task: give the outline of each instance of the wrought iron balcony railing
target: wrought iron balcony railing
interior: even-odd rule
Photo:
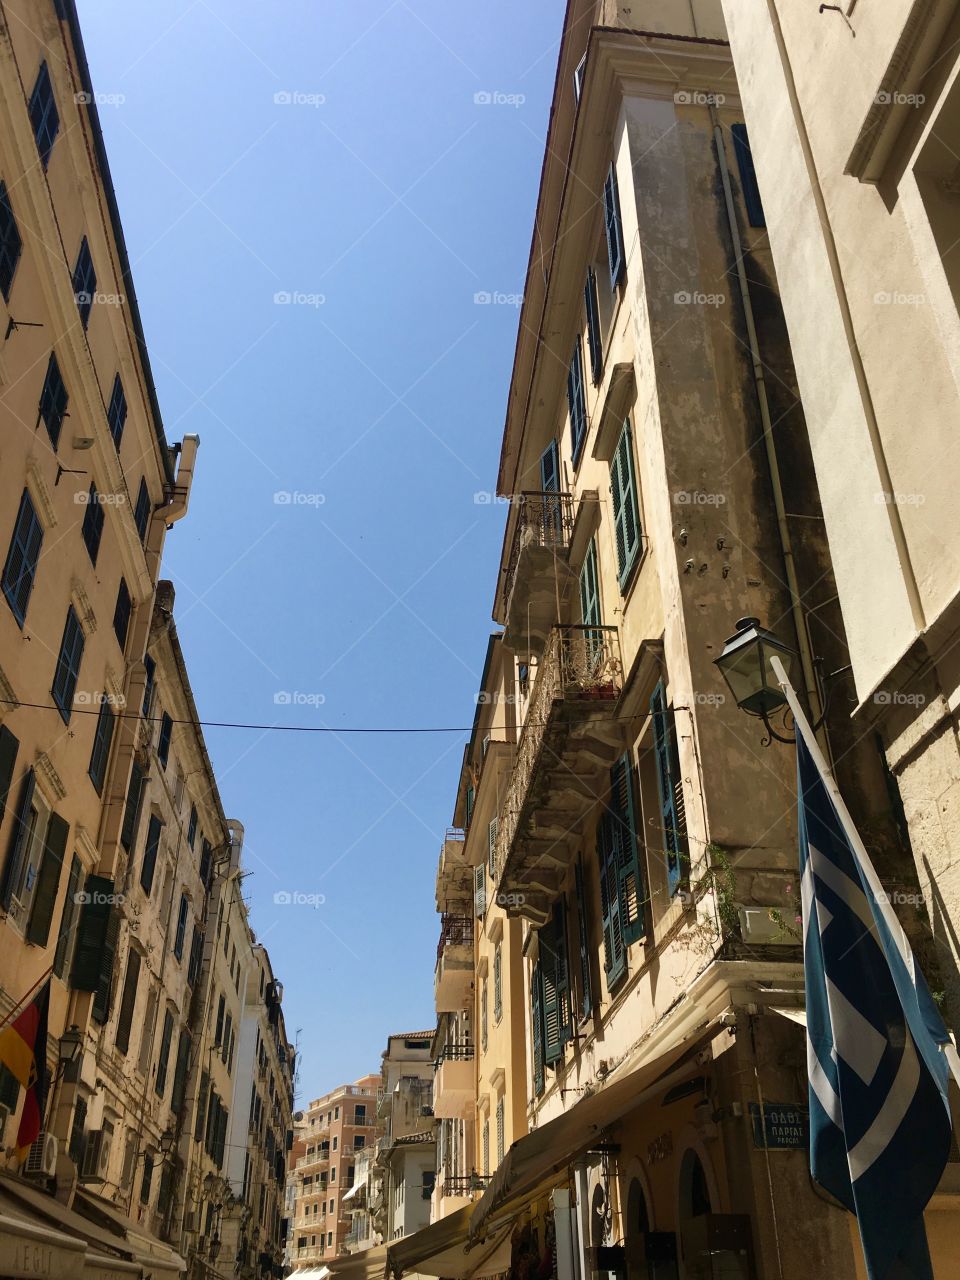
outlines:
[[[474,1171],[469,1174],[461,1175],[444,1174],[442,1186],[444,1196],[467,1196],[482,1192],[490,1182],[490,1176],[480,1174]]]
[[[518,744],[512,774],[501,806],[494,855],[495,879],[499,887],[518,836],[526,834],[538,806],[530,801],[534,783],[547,784],[551,772],[570,770],[554,747],[543,753],[548,736],[559,731],[561,751],[567,746],[590,747],[591,742],[574,739],[572,729],[581,730],[602,719],[612,720],[612,707],[622,691],[623,673],[618,628],[609,626],[581,625],[559,625],[552,628],[539,663],[528,711]],[[613,737],[608,724],[598,737]]]
[[[507,596],[511,593],[523,551],[530,547],[568,550],[573,526],[573,497],[570,493],[525,491],[514,499],[518,512],[507,572]]]
[[[451,1043],[443,1046],[434,1062],[434,1067],[437,1071],[445,1061],[472,1061],[475,1056],[475,1049],[473,1043]]]
[[[437,961],[441,959],[446,949],[452,946],[465,946],[472,947],[474,935],[474,922],[472,916],[448,914],[441,915],[441,931],[437,949]]]

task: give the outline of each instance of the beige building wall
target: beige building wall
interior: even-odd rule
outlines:
[[[960,759],[956,741],[958,594],[960,586],[956,500],[960,470],[960,446],[954,426],[958,405],[958,336],[956,245],[960,224],[955,184],[958,127],[956,6],[948,3],[912,5],[903,0],[858,5],[846,16],[773,1],[754,5],[724,4],[807,421],[856,684],[855,719],[862,733],[880,732],[899,790],[930,922],[937,941],[948,1018],[955,1027],[960,1014],[957,930],[960,894],[955,852],[960,840]]]

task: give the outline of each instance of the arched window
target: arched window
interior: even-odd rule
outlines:
[[[684,1155],[680,1173],[680,1200],[681,1218],[696,1217],[710,1213],[713,1209],[705,1170],[699,1155],[694,1150],[687,1150]]]

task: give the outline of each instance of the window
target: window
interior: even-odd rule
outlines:
[[[104,523],[104,510],[96,486],[92,483],[88,491],[86,507],[81,528],[81,534],[92,563],[96,567]]]
[[[72,860],[66,895],[63,908],[52,970],[58,978],[63,979],[69,967],[72,955],[75,929],[79,913],[78,897],[82,883],[83,869],[79,858],[75,854]]]
[[[481,1007],[480,1011],[481,1031],[481,1049],[486,1052],[488,1044],[488,980],[484,977],[481,987]]]
[[[578,334],[569,368],[567,384],[567,394],[571,436],[572,457],[574,466],[578,464],[586,433],[586,410],[583,371],[582,338]]]
[[[367,1121],[366,1114],[366,1108],[365,1104],[355,1104],[355,1118],[354,1123],[357,1125],[366,1125]]]
[[[35,578],[43,539],[43,530],[28,491],[24,488],[3,572],[2,583],[3,592],[18,623],[22,628],[25,622],[27,609]]]
[[[162,767],[166,768],[168,762],[172,731],[172,719],[165,711],[162,716],[157,749],[157,756]]]
[[[96,290],[96,275],[87,239],[83,237],[72,277],[73,289],[82,325],[86,329]]]
[[[490,1131],[489,1120],[485,1120],[483,1125],[482,1136],[482,1170],[484,1177],[489,1176],[490,1170]]]
[[[52,84],[47,65],[45,61],[41,63],[28,106],[28,111],[36,142],[44,169],[46,169],[51,151],[59,128],[59,117],[53,93]]]
[[[223,1034],[225,1011],[225,996],[221,994],[218,1002],[215,1034],[214,1043],[214,1048],[221,1048],[223,1041]]]
[[[366,1140],[365,1135],[359,1134],[354,1135],[354,1150],[364,1149]]]
[[[612,989],[626,972],[626,947],[641,937],[644,931],[644,888],[639,856],[634,779],[630,756],[627,752],[611,769],[610,802],[600,821],[597,834],[597,844],[604,946],[604,963],[608,989]]]
[[[51,352],[46,371],[39,404],[39,414],[44,423],[53,448],[57,449],[64,419],[66,415],[69,398],[55,354]]]
[[[602,621],[601,616],[598,583],[596,541],[592,538],[587,549],[580,575],[581,621],[586,626],[600,626]]]
[[[114,714],[104,693],[100,704],[88,774],[98,795],[102,795],[115,725]]]
[[[332,1141],[332,1150],[337,1152],[338,1146],[338,1137],[334,1134]]]
[[[22,248],[22,242],[9,199],[8,193],[4,182],[0,181],[0,291],[5,301],[9,302],[12,284]]]
[[[123,388],[120,377],[118,372],[115,377],[107,413],[108,426],[116,447],[119,449],[127,414],[127,405]]]
[[[145,1206],[149,1204],[151,1192],[151,1186],[154,1164],[154,1158],[152,1152],[146,1151],[144,1154],[144,1167],[141,1181],[140,1196],[140,1203]]]
[[[503,1162],[505,1151],[505,1103],[504,1096],[501,1094],[498,1099],[496,1111],[496,1127],[497,1161],[498,1165]]]
[[[625,420],[611,465],[611,486],[618,568],[618,580],[622,591],[626,587],[637,559],[641,537],[630,421]]]
[[[603,369],[603,360],[602,339],[600,325],[598,294],[596,275],[592,266],[588,268],[584,294],[587,325],[588,346],[590,355],[592,379],[595,385],[601,381]]]
[[[199,975],[202,959],[203,933],[199,925],[194,925],[188,967],[188,981],[191,986],[194,986]]]
[[[474,903],[475,915],[482,919],[486,911],[486,868],[481,864],[474,868]]]
[[[745,123],[736,123],[731,126],[731,132],[741,183],[741,189],[750,226],[764,229],[766,225],[752,153]]]
[[[491,879],[496,879],[496,849],[498,829],[498,818],[494,817],[488,825],[488,866]]]
[[[85,643],[82,629],[74,609],[71,605],[68,609],[66,622],[56,666],[51,694],[65,723],[69,723]]]
[[[145,670],[145,683],[142,707],[142,714],[146,717],[150,714],[156,667],[154,659],[148,654],[143,659]]]
[[[157,1095],[162,1098],[165,1092],[168,1069],[168,1062],[173,1030],[173,1016],[168,1008],[164,1014],[164,1020],[159,1052],[154,1089]]]
[[[625,262],[622,222],[617,180],[615,167],[611,164],[604,186],[603,196],[605,229],[606,233],[611,289],[615,289],[622,278]]]
[[[151,508],[150,497],[145,478],[142,476],[134,512],[134,519],[141,543],[145,543],[148,529]]]
[[[198,820],[197,806],[193,805],[191,807],[188,826],[187,839],[191,849],[194,848],[197,830]]]
[[[150,818],[145,845],[140,877],[140,883],[145,894],[149,896],[152,890],[163,823],[157,816],[152,814]]]
[[[493,1010],[495,1023],[499,1023],[502,1015],[502,943],[498,941],[494,949],[493,968],[494,999]]]
[[[569,966],[566,933],[566,902],[562,897],[554,906],[551,920],[539,930],[540,1012],[539,1019],[541,1028],[544,1064],[549,1065],[562,1059],[564,1045],[571,1037]]]
[[[428,1201],[432,1198],[436,1180],[436,1171],[432,1169],[423,1170],[422,1190],[421,1194],[423,1200]]]
[[[139,817],[141,796],[144,782],[144,774],[140,765],[134,760],[131,770],[121,830],[121,845],[130,854],[135,840]]]
[[[581,1018],[589,1018],[593,1010],[592,985],[587,906],[585,894],[585,881],[582,856],[578,855],[575,867],[575,890],[577,905],[580,973]]]
[[[184,949],[189,908],[189,901],[186,895],[181,893],[174,947],[174,954],[178,962],[182,962]]]
[[[653,722],[654,744],[663,833],[663,843],[666,856],[669,892],[672,896],[680,886],[683,875],[682,862],[687,852],[685,808],[673,711],[667,704],[664,683],[660,680],[651,698],[650,707]]]
[[[125,1054],[129,1051],[130,1033],[134,1015],[141,964],[140,954],[131,947],[128,953],[126,970],[120,1004],[115,1035],[115,1046],[119,1052]]]

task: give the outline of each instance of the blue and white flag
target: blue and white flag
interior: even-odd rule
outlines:
[[[834,798],[798,722],[797,742],[800,808],[800,851],[807,1016],[811,1170],[815,1180],[856,1215],[870,1280],[934,1280],[922,1214],[944,1171],[951,1139],[951,1119],[947,1095],[949,1067],[941,1047],[949,1038],[919,968],[842,801]]]

